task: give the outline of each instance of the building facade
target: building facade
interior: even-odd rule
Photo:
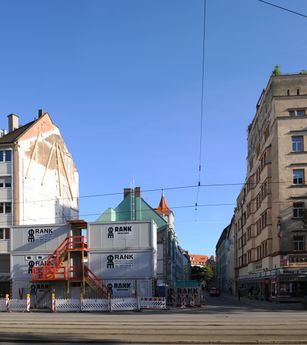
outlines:
[[[187,258],[188,253],[179,247],[174,225],[174,214],[169,208],[163,194],[157,208],[152,208],[141,196],[141,191],[139,187],[134,188],[124,188],[124,200],[115,208],[108,208],[97,220],[97,222],[118,221],[136,221],[151,220],[155,222],[157,226],[157,286],[171,286],[175,284],[176,280],[188,277],[190,270],[189,266],[190,262]]]
[[[295,74],[293,75],[272,75],[266,88],[262,93],[256,107],[256,114],[248,129],[248,149],[246,182],[237,199],[234,222],[235,232],[235,257],[236,277],[238,288],[244,289],[258,298],[276,300],[301,299],[307,292],[307,249],[306,245],[307,233],[306,203],[307,199],[307,185],[305,181],[307,162],[307,74]]]
[[[228,245],[227,240],[227,234],[229,226],[223,230],[223,231],[217,243],[216,248],[216,279],[217,287],[221,290],[219,291],[225,292],[227,289],[227,283],[228,285],[227,278],[227,249]]]
[[[234,256],[234,248],[235,244],[234,237],[234,225],[233,220],[223,231],[220,237],[216,246],[216,282],[219,288],[222,292],[226,292],[231,294],[235,294],[235,279]]]
[[[8,131],[1,129],[0,146],[0,220],[1,224],[0,233],[0,292],[2,296],[10,291],[10,234],[12,226],[31,224],[47,224],[64,223],[69,219],[78,218],[78,190],[79,186],[78,175],[73,159],[66,146],[58,128],[52,121],[49,114],[40,110],[37,119],[19,127],[19,117],[14,114],[8,115]]]

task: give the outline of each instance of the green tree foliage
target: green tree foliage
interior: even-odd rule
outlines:
[[[279,67],[279,65],[275,65],[274,68],[273,72],[271,73],[275,76],[277,76],[281,75],[280,65]]]
[[[214,273],[211,267],[209,266],[193,266],[191,269],[191,278],[194,280],[196,280],[200,281],[204,280],[208,283],[207,284],[211,282],[212,281],[214,277]]]

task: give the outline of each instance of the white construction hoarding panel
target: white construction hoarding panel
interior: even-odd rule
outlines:
[[[21,226],[13,227],[11,233],[11,253],[17,252],[30,253],[51,253],[62,243],[65,238],[69,235],[70,225],[35,225]]]
[[[152,288],[153,282],[151,279],[145,280],[141,280],[118,279],[116,280],[104,280],[104,282],[108,287],[108,288],[112,290],[112,296],[115,297],[135,297],[137,293],[140,297],[148,297],[152,296]]]
[[[130,221],[128,222],[106,222],[88,223],[89,247],[91,251],[110,251],[129,248],[130,249],[143,250],[152,249],[156,250],[157,242],[157,229],[156,224],[152,221]]]
[[[31,292],[31,282],[28,280],[24,281],[14,280],[12,282],[12,297],[16,299],[26,299],[26,295]]]
[[[121,250],[123,251],[101,252],[103,253],[93,252],[89,252],[89,268],[101,279],[151,279],[156,277],[156,266],[157,262],[156,255],[156,251],[131,251]]]
[[[46,282],[35,283],[28,280],[12,280],[12,294],[13,298],[26,298],[26,293],[31,295],[32,303],[37,302],[44,293],[51,292],[52,288],[55,292],[57,298],[61,298],[65,295],[66,289],[66,285],[62,282],[50,282],[44,283]]]
[[[134,297],[136,292],[136,287],[135,289],[136,284],[136,280],[131,280],[125,279],[127,280],[104,280],[104,282],[107,286],[112,292],[112,296],[115,297]]]
[[[35,254],[34,254],[30,252],[30,254],[24,255],[19,255],[15,254],[11,256],[11,276],[13,280],[31,280],[32,276],[32,269],[35,267],[39,267],[44,265],[50,254],[49,253]]]

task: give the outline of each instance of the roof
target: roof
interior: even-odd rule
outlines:
[[[158,214],[164,214],[168,215],[173,212],[169,209],[169,208],[166,202],[164,195],[164,193],[162,193],[161,199],[159,205],[155,210]]]
[[[34,120],[25,125],[18,128],[13,131],[12,131],[0,138],[0,144],[11,144],[15,142],[22,134],[36,122],[36,120]]]
[[[195,262],[197,263],[202,262],[206,263],[208,260],[208,256],[204,255],[194,254],[189,254],[191,262],[191,263],[195,263]]]
[[[220,247],[225,240],[226,240],[228,231],[230,229],[231,225],[231,224],[229,225],[225,228],[224,229],[216,245],[216,250]]]
[[[141,197],[135,197],[133,205],[132,202],[131,194],[128,192],[124,198],[116,208],[108,209],[99,216],[96,222],[105,221],[126,221],[135,220],[139,221],[146,220],[154,220],[157,225],[157,230],[160,231],[167,227],[167,223],[165,219],[154,209]],[[134,207],[134,213],[135,219],[132,219],[132,210]]]

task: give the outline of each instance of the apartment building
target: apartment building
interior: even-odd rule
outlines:
[[[238,288],[243,289],[257,298],[276,300],[291,300],[300,299],[307,294],[307,215],[306,211],[307,193],[306,175],[307,157],[307,74],[293,74],[289,75],[271,75],[266,88],[262,93],[257,103],[255,116],[248,128],[248,149],[246,182],[237,199],[234,222],[235,232],[235,271]]]
[[[234,224],[232,219],[230,224],[224,229],[217,243],[216,248],[216,282],[220,290],[227,293],[231,294],[235,294],[235,279],[234,272],[235,274],[234,265],[234,249],[235,245],[234,236]]]
[[[0,232],[0,295],[10,292],[10,276],[11,272],[10,255],[10,234],[12,226],[32,224],[64,224],[67,220],[78,219],[78,173],[71,155],[66,146],[58,128],[53,122],[49,114],[39,109],[37,118],[27,124],[20,126],[18,116],[14,114],[8,115],[8,130],[0,130],[0,221],[1,225]]]

